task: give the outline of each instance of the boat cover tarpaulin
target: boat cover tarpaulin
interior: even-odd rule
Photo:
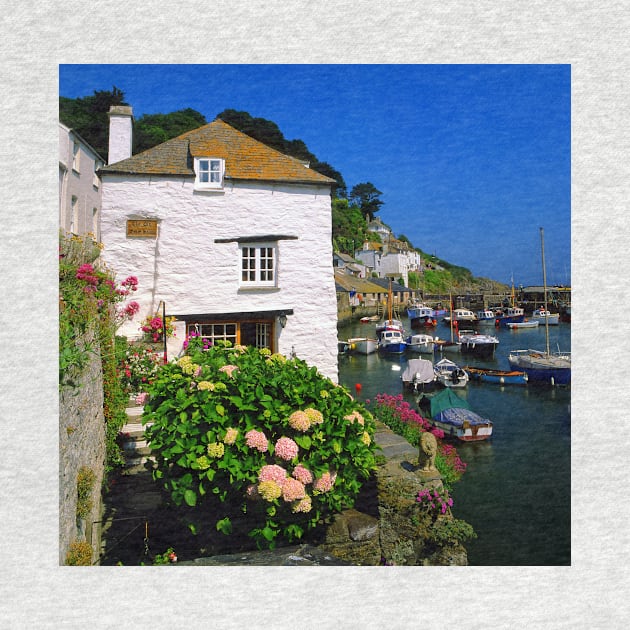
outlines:
[[[427,383],[434,380],[435,375],[432,362],[424,359],[410,359],[401,377],[404,382],[410,382],[415,381],[419,383]]]
[[[453,408],[471,409],[468,403],[449,388],[446,388],[431,398],[431,415],[435,418],[436,414],[440,413],[446,409]]]
[[[448,408],[434,415],[432,414],[434,420],[457,427],[461,427],[467,421],[471,426],[488,424],[491,421],[483,418],[473,411],[469,409],[459,408]]]

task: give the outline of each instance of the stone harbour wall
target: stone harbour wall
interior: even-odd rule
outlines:
[[[97,558],[100,541],[92,539],[92,522],[100,520],[101,496],[100,491],[103,479],[106,453],[105,425],[103,413],[103,381],[100,355],[93,333],[84,340],[97,350],[91,353],[88,364],[73,385],[64,386],[60,391],[59,424],[59,564],[65,564],[67,553],[72,542],[86,540],[91,543],[93,551],[93,560]],[[84,519],[77,519],[77,478],[80,468],[89,468],[94,475],[91,513]]]

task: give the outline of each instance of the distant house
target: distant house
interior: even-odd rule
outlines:
[[[350,255],[339,252],[335,252],[333,256],[333,264],[336,269],[342,269],[356,277],[365,278],[367,273],[367,267],[356,260]]]
[[[102,193],[100,180],[97,171],[106,161],[75,131],[59,122],[59,223],[61,230],[69,234],[80,235],[92,234],[95,240],[100,241],[100,222]]]
[[[311,170],[301,162],[259,143],[219,119],[132,157],[131,152],[132,108],[116,106],[110,110],[110,155],[115,162],[101,169],[103,191],[102,240],[105,246],[102,256],[121,278],[137,275],[140,287],[134,297],[141,306],[140,317],[161,313],[160,305],[164,303],[166,315],[176,317],[176,339],[169,341],[169,353],[178,353],[187,333],[195,332],[213,341],[226,339],[234,343],[263,347],[287,356],[294,355],[317,367],[320,372],[337,382],[337,314],[331,238],[331,179]],[[132,338],[141,335],[137,319],[124,325],[119,333]]]

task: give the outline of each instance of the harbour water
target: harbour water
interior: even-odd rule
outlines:
[[[570,388],[562,387],[499,385],[471,381],[465,390],[457,390],[478,414],[493,420],[493,437],[485,442],[456,444],[459,454],[468,465],[464,478],[453,487],[454,516],[471,523],[479,538],[466,543],[469,565],[571,565],[571,453]],[[379,393],[404,394],[405,399],[417,408],[415,395],[403,391],[400,377],[409,357],[431,358],[430,355],[405,355],[389,357],[376,354],[366,355],[340,355],[340,382],[366,403]],[[545,326],[536,328],[513,330],[482,325],[480,332],[497,336],[500,342],[492,360],[482,360],[459,354],[445,354],[457,363],[497,369],[509,369],[507,357],[512,349],[546,349]],[[570,351],[571,337],[570,323],[549,327],[550,350]],[[375,336],[375,324],[357,322],[339,327],[339,340],[362,336]],[[444,339],[451,339],[450,327],[440,321],[437,328],[425,331]],[[406,332],[410,332],[409,321],[403,317]]]

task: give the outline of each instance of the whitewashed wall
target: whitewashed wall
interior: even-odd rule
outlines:
[[[140,289],[132,296],[142,307],[134,321],[123,326],[119,333],[132,338],[139,335],[139,322],[148,314],[154,312],[161,300],[166,301],[166,313],[194,314],[294,309],[284,330],[278,328],[277,350],[288,356],[294,348],[298,357],[317,367],[321,373],[337,382],[337,311],[332,261],[330,191],[327,186],[303,185],[228,184],[223,192],[194,192],[192,180],[181,178],[145,178],[107,174],[103,178],[102,240],[105,245],[102,257],[116,273],[119,281],[132,274],[138,277]],[[278,290],[239,291],[240,254],[237,242],[216,244],[215,239],[255,236],[269,234],[299,236],[297,240],[278,240]],[[158,239],[126,237],[126,220],[143,218],[160,220]]]

